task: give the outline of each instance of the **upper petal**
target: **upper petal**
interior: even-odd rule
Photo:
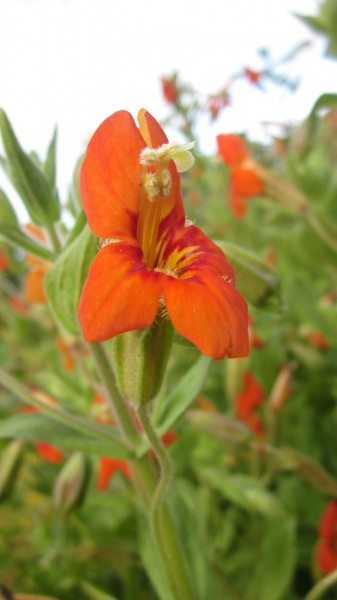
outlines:
[[[239,135],[235,134],[221,134],[217,136],[218,151],[220,156],[226,165],[233,166],[241,163],[249,156],[250,152],[245,142]]]
[[[90,228],[98,237],[113,237],[134,235],[136,223],[136,216],[138,208],[142,170],[139,160],[141,150],[146,146],[131,114],[126,111],[118,111],[105,120],[98,128],[90,140],[81,170],[80,181],[80,188],[84,207]]]
[[[148,270],[142,262],[141,250],[137,247],[123,243],[115,243],[104,247],[96,256],[90,268],[80,299],[78,314],[83,333],[85,339],[94,342],[106,340],[122,333],[151,325],[157,312],[160,292],[159,283],[159,274]]]

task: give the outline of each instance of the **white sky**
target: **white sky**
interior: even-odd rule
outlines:
[[[256,51],[260,46],[268,47],[275,56],[281,56],[302,39],[315,39],[313,48],[303,53],[286,72],[303,77],[300,89],[293,95],[272,85],[266,95],[244,83],[236,85],[232,108],[226,110],[213,127],[206,118],[201,125],[202,146],[207,151],[213,151],[215,134],[221,131],[247,131],[259,136],[259,123],[264,120],[291,121],[304,117],[318,95],[324,91],[335,91],[336,63],[322,58],[322,41],[312,35],[291,13],[315,14],[319,0],[174,0],[167,2],[153,0],[0,0],[0,104],[7,112],[24,147],[43,153],[56,122],[59,127],[59,181],[63,190],[70,179],[73,166],[89,135],[105,117],[121,107],[136,113],[143,105],[159,119],[169,112],[161,96],[159,76],[179,69],[182,76],[205,94],[219,90],[230,75],[245,65],[260,67]]]

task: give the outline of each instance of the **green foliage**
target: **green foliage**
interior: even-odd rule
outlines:
[[[44,173],[21,147],[5,112],[1,109],[0,114],[0,130],[4,147],[6,154],[6,171],[10,177],[12,183],[24,204],[33,222],[39,225],[47,225],[58,220],[60,216],[60,210],[59,203],[54,191],[53,187]]]
[[[46,290],[52,310],[62,330],[69,334],[75,335],[79,333],[79,328],[77,318],[77,307],[82,288],[90,265],[97,251],[95,239],[89,229],[85,228],[62,253],[57,259],[48,273],[46,280]]]

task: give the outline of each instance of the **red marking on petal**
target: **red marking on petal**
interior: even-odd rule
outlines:
[[[149,270],[143,265],[141,251],[138,247],[121,243],[117,243],[106,246],[98,253],[91,266],[83,289],[79,305],[79,318],[85,339],[94,342],[106,340],[122,333],[151,325],[157,312],[160,293],[159,280],[159,274]]]

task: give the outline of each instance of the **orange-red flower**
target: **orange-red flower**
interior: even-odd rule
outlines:
[[[327,574],[337,568],[337,502],[334,500],[329,502],[322,516],[319,527],[319,536],[320,536],[315,553],[317,563],[322,573]]]
[[[249,82],[256,85],[260,82],[262,75],[263,77],[263,72],[259,71],[253,70],[247,67],[244,68],[244,73]]]
[[[162,89],[163,95],[166,101],[171,104],[175,104],[178,99],[179,95],[179,91],[177,87],[176,83],[173,77],[164,77],[164,75],[161,79]]]
[[[6,253],[2,250],[0,250],[0,271],[6,271],[9,265],[9,261]]]
[[[256,410],[264,401],[264,392],[261,386],[253,374],[249,370],[244,374],[242,391],[238,395],[235,402],[236,408],[236,414],[237,418],[246,423],[252,430],[255,434],[260,436],[264,434],[264,429],[262,421]]]
[[[207,108],[210,113],[213,121],[217,118],[221,110],[229,105],[230,101],[229,96],[226,90],[225,90],[219,94],[215,95],[209,96],[207,100]]]
[[[102,341],[126,332],[151,325],[163,304],[176,330],[193,343],[205,354],[216,358],[245,356],[248,352],[248,320],[246,303],[234,286],[234,273],[223,252],[194,225],[185,224],[185,216],[181,200],[179,175],[173,159],[189,161],[188,149],[170,144],[160,125],[147,111],[141,110],[138,117],[140,125],[138,129],[131,115],[125,111],[115,113],[103,122],[90,141],[81,171],[80,185],[84,208],[90,228],[101,240],[101,248],[92,264],[82,292],[79,307],[79,318],[85,339],[92,341]]]
[[[46,295],[44,289],[44,279],[49,267],[47,263],[43,260],[29,254],[26,256],[26,262],[29,267],[29,271],[26,277],[24,285],[25,296],[30,303],[35,304],[43,304],[47,302]],[[46,242],[46,237],[42,229],[33,224],[28,224],[25,228],[28,234],[29,234],[40,242]]]
[[[241,218],[246,214],[247,208],[247,202],[250,197],[263,193],[264,185],[256,166],[250,157],[250,151],[242,138],[235,134],[221,134],[217,136],[218,151],[220,156],[224,162],[230,169],[229,205],[233,213],[237,218]]]
[[[27,316],[28,312],[28,308],[26,303],[19,295],[15,294],[9,298],[9,303],[11,307],[15,312],[21,316]]]
[[[102,457],[100,460],[99,465],[97,485],[98,489],[102,491],[106,489],[109,483],[111,478],[115,473],[120,472],[128,479],[132,478],[131,477],[131,469],[129,465],[126,461],[122,459],[118,459],[107,457]]]
[[[326,338],[324,334],[318,331],[309,331],[307,335],[308,338],[313,345],[318,349],[322,350],[326,350],[330,348],[330,344]]]

